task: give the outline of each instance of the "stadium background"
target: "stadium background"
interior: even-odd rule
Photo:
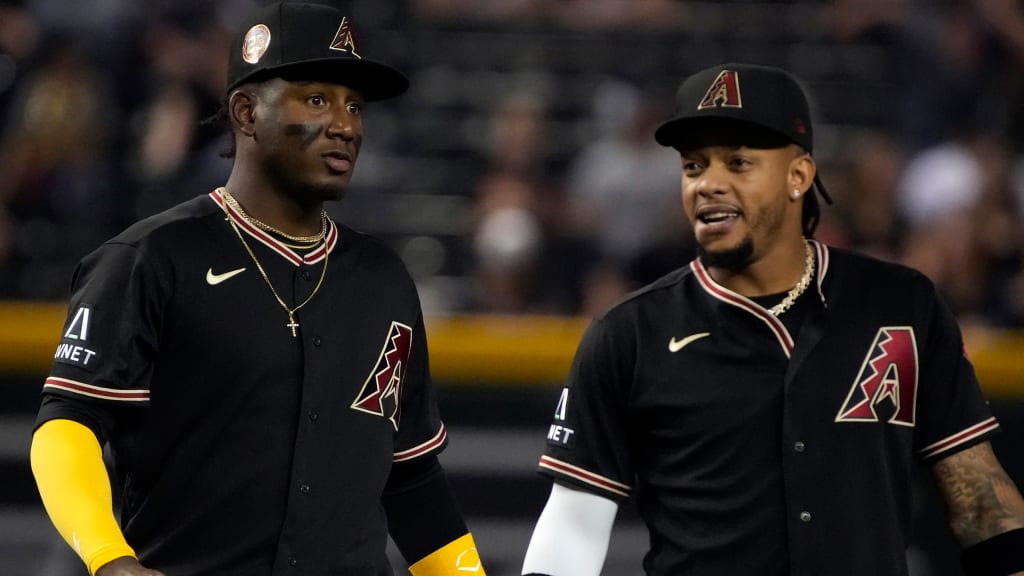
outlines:
[[[548,486],[533,471],[557,392],[586,319],[630,289],[690,260],[694,249],[678,203],[678,159],[652,142],[652,128],[668,114],[677,81],[699,68],[728,60],[780,65],[803,77],[815,98],[818,164],[837,206],[827,208],[819,239],[915,265],[939,284],[965,328],[969,350],[1004,431],[995,448],[1019,486],[1024,482],[1024,10],[1019,0],[817,0],[693,2],[678,0],[352,0],[348,4],[362,55],[394,63],[413,80],[407,96],[368,109],[364,149],[348,199],[330,209],[334,218],[385,239],[400,253],[417,280],[427,315],[432,366],[452,440],[444,458],[492,576],[514,575]],[[31,479],[26,457],[38,392],[60,330],[70,272],[78,258],[134,220],[210,189],[226,179],[222,130],[199,123],[216,111],[223,85],[226,33],[252,0],[66,3],[59,0],[0,0],[0,574],[63,576],[84,573],[45,518]],[[911,556],[914,576],[956,576],[956,550],[943,524],[940,506],[922,473]],[[620,512],[605,574],[635,574],[647,539],[630,508]]]

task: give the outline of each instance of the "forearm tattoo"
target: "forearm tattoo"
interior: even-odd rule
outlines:
[[[983,443],[946,458],[936,464],[933,468],[934,475],[947,504],[951,529],[962,545],[966,547],[1011,529],[1024,527],[1024,502],[1017,488],[999,464],[988,443]]]

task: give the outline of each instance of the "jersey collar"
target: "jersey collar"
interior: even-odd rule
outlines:
[[[301,255],[271,235],[250,224],[228,205],[224,201],[218,190],[213,190],[209,195],[214,202],[221,208],[240,230],[297,266],[314,264],[324,259],[326,254],[333,251],[338,241],[339,234],[336,224],[328,217],[327,221],[328,231],[326,237],[326,249],[323,243],[315,249],[305,254]]]
[[[776,336],[786,355],[790,355],[795,344],[792,337],[781,320],[772,315],[764,308],[748,298],[716,283],[698,258],[693,260],[690,265],[699,284],[710,296],[727,304],[741,309],[753,315],[766,324]],[[816,255],[815,285],[822,304],[827,307],[822,287],[823,282],[829,266],[829,252],[828,247],[814,240],[808,240]]]

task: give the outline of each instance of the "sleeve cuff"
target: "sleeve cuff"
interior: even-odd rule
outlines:
[[[94,576],[96,572],[105,565],[119,558],[129,556],[135,558],[136,556],[134,550],[130,547],[126,545],[112,545],[97,550],[92,554],[88,561],[87,567],[90,575]]]
[[[449,543],[413,564],[408,569],[413,576],[430,576],[463,575],[469,574],[485,576],[485,572],[481,563],[472,534],[468,533]]]

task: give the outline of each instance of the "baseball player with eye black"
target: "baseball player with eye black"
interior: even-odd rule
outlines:
[[[656,129],[656,141],[680,152],[683,208],[694,229],[699,255],[692,263],[631,294],[592,322],[582,339],[556,410],[538,470],[554,482],[526,552],[522,573],[561,576],[597,575],[602,568],[618,503],[633,497],[650,534],[650,547],[642,562],[646,575],[784,575],[831,576],[906,575],[914,467],[927,466],[945,500],[951,531],[963,547],[963,565],[967,575],[1024,575],[1024,500],[994,455],[988,439],[1000,429],[982,395],[956,321],[930,281],[916,270],[827,246],[812,239],[820,214],[818,196],[831,203],[814,161],[812,126],[806,94],[796,78],[778,68],[730,63],[698,71],[680,84],[674,117]]]
[[[231,45],[224,117],[231,125],[234,163],[226,185],[135,224],[85,258],[74,272],[68,317],[43,394],[31,451],[32,467],[43,502],[56,528],[95,576],[392,575],[385,547],[389,533],[415,575],[485,574],[437,454],[448,444],[429,375],[423,316],[415,286],[398,257],[377,240],[332,221],[323,203],[341,198],[350,181],[362,145],[364,103],[395,97],[407,90],[407,78],[396,69],[365,57],[352,18],[334,6],[286,1],[263,6],[243,24]],[[111,479],[119,491],[120,521],[112,513]],[[103,445],[109,448],[113,474],[104,466]]]

